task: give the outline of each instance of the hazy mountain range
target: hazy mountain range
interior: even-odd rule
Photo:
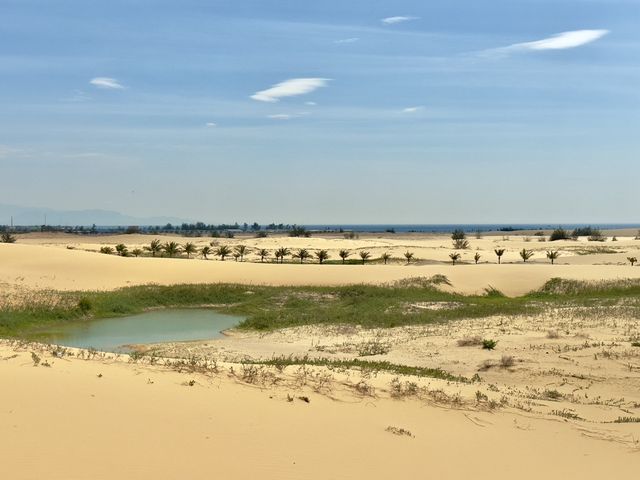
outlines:
[[[41,225],[45,223],[45,216],[47,225],[58,225],[71,226],[82,225],[89,226],[95,224],[99,226],[157,225],[164,225],[168,223],[179,224],[192,221],[182,218],[161,216],[153,217],[136,217],[113,211],[96,209],[88,210],[58,210],[49,208],[27,207],[12,205],[0,204],[0,225],[10,225],[12,216],[14,226]]]

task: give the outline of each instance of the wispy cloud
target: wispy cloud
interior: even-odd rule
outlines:
[[[311,101],[307,101],[309,102],[305,102],[305,105],[312,106],[316,106],[317,104],[318,103]]]
[[[361,39],[357,37],[353,37],[351,38],[339,39],[334,41],[335,44],[348,44],[357,42]]]
[[[91,79],[89,83],[99,88],[112,89],[121,89],[126,88],[121,84],[116,79],[107,77],[96,77]]]
[[[482,53],[490,55],[506,55],[512,53],[532,51],[562,50],[576,48],[596,41],[608,34],[610,30],[600,29],[594,30],[580,30],[563,32],[540,40],[514,44],[504,47],[488,50]]]
[[[208,122],[204,125],[207,127],[214,128],[212,127],[217,127],[217,124],[213,122]]]
[[[289,114],[271,114],[273,115],[268,115],[267,118],[278,120],[287,120],[291,119],[295,117],[295,115]]]
[[[281,98],[285,97],[302,95],[312,92],[321,87],[325,87],[330,79],[322,78],[294,78],[277,84],[268,89],[260,91],[251,96],[252,99],[265,102],[278,102]]]
[[[403,113],[414,113],[422,110],[425,108],[422,106],[414,106],[410,107],[407,107],[402,110]]]
[[[417,20],[421,17],[411,16],[391,16],[393,17],[388,17],[381,19],[381,22],[386,25],[391,25],[405,22],[410,21]]]
[[[91,96],[90,96],[83,91],[79,90],[74,90],[73,94],[68,97],[67,97],[60,99],[65,102],[75,102],[73,103],[85,102],[91,100]]]

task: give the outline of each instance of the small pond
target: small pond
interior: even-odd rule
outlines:
[[[219,338],[223,336],[222,331],[236,326],[242,321],[242,317],[220,314],[208,309],[171,309],[154,311],[131,316],[93,320],[84,322],[76,322],[56,327],[55,331],[43,332],[47,342],[69,347],[92,348],[101,351],[124,353],[131,351],[128,345],[197,340]]]

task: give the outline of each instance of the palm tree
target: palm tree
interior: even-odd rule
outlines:
[[[350,256],[350,252],[348,250],[344,250],[344,249],[339,251],[339,255],[342,260],[342,263],[345,264],[346,259]]]
[[[190,258],[190,255],[195,253],[197,252],[197,248],[195,244],[191,242],[186,242],[182,248],[183,252],[187,254],[188,258]]]
[[[240,261],[243,261],[244,255],[249,253],[249,249],[244,245],[239,245],[234,248],[234,257],[236,253],[240,259]]]
[[[208,259],[208,255],[212,254],[213,252],[211,247],[209,246],[204,246],[200,249],[200,253],[202,257],[206,260]]]
[[[560,255],[559,251],[555,250],[557,251],[547,251],[546,254],[547,257],[551,262],[553,266],[554,262]]]
[[[118,255],[121,256],[125,257],[128,255],[128,251],[127,246],[121,243],[116,245],[115,249]]]
[[[234,261],[236,261],[237,262],[240,257],[240,254],[236,251],[235,250],[232,254],[232,255],[234,259]]]
[[[155,257],[157,253],[159,253],[162,251],[163,247],[160,240],[159,239],[155,239],[150,242],[150,244],[147,248],[145,245],[144,249],[151,252],[152,256]]]
[[[452,264],[455,265],[456,261],[458,261],[461,257],[461,255],[459,253],[456,252],[449,254],[449,256],[452,261]]]
[[[523,260],[523,262],[525,262],[533,256],[533,252],[532,250],[528,250],[525,248],[523,248],[522,251],[519,252],[519,254]]]
[[[370,258],[371,255],[370,252],[366,251],[361,251],[360,250],[359,255],[362,260],[362,264],[365,265],[366,260]]]
[[[627,257],[627,259],[630,263],[632,267],[633,267],[636,262],[637,262],[637,258],[635,257]]]
[[[477,265],[481,257],[480,253],[476,252],[474,256],[475,265],[476,263]]]
[[[505,253],[505,249],[495,249],[494,251],[498,258],[498,264],[502,263],[501,262],[501,258],[504,253]]]
[[[229,247],[225,245],[221,245],[216,249],[215,254],[215,255],[220,257],[222,262],[223,261],[224,261],[226,256],[230,255],[231,251]]]
[[[139,248],[134,248],[131,252],[135,257],[139,257],[143,252],[144,251]]]
[[[280,258],[280,263],[283,263],[285,257],[289,255],[291,253],[289,249],[285,247],[280,247],[275,253],[276,259]]]
[[[269,256],[269,252],[268,250],[263,248],[264,249],[261,249],[256,252],[259,257],[261,262],[264,262],[265,257]]]
[[[388,260],[392,259],[390,253],[386,252],[384,252],[381,256],[382,259],[385,265],[387,264]]]
[[[316,251],[315,254],[316,258],[318,259],[320,264],[322,264],[324,260],[325,260],[329,259],[329,255],[327,250],[318,250],[320,251]]]
[[[180,247],[177,243],[172,241],[173,242],[168,242],[164,244],[163,249],[165,253],[166,254],[171,258],[175,255],[180,253]]]
[[[295,253],[291,256],[294,258],[300,259],[300,263],[303,263],[305,259],[309,258],[310,254],[307,249],[300,249]]]
[[[407,264],[409,264],[413,258],[415,253],[411,252],[408,251],[404,253],[404,255],[407,260]]]

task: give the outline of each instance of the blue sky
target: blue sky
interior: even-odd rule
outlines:
[[[0,0],[0,203],[68,209],[103,208],[140,216],[169,215],[219,222],[238,221],[324,223],[587,222],[640,222],[637,187],[640,176],[640,2],[636,0],[547,0],[322,1],[73,1]]]

